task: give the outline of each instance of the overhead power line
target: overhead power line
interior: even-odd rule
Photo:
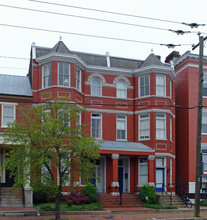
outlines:
[[[104,103],[100,104],[92,103],[77,103],[71,102],[65,103],[67,102],[62,102],[62,104],[74,105],[78,105],[91,106],[91,105],[96,106],[116,106],[139,107],[161,107],[159,108],[166,107],[180,108],[185,109],[194,109],[199,107],[201,107],[197,105],[188,107],[189,106],[175,105],[177,104],[169,105],[153,105],[133,104],[114,104]],[[17,100],[21,103],[36,104],[40,104],[45,103],[43,104],[52,103],[52,104],[54,103],[53,101],[49,101],[45,102],[46,101],[36,101],[30,100],[32,101],[26,100]],[[8,100],[8,99],[5,101],[0,99],[0,102],[17,102],[17,101],[16,99],[12,100],[13,99]],[[207,106],[203,106],[203,107],[207,107]]]
[[[141,16],[130,14],[117,12],[111,11],[102,10],[98,9],[87,8],[85,7],[75,6],[63,4],[50,2],[47,2],[39,0],[27,0],[29,1],[39,3],[51,5],[59,6],[63,7],[74,8],[78,9],[91,11],[104,13],[111,14],[115,15],[124,16],[135,18],[138,18],[151,20],[163,22],[173,23],[178,24],[182,24],[182,22],[175,21],[171,20],[168,20],[156,18],[151,17]]]
[[[92,20],[96,21],[112,23],[124,25],[135,26],[143,28],[147,28],[159,30],[165,31],[169,31],[169,29],[157,27],[151,26],[143,25],[132,23],[121,22],[119,21],[109,20],[97,18],[84,16],[78,15],[67,14],[63,13],[48,11],[45,10],[33,9],[22,7],[8,5],[0,4],[1,7],[5,7],[17,9],[30,11],[35,12],[45,13],[49,14],[65,16],[73,17],[78,18]]]
[[[80,36],[96,38],[111,40],[123,41],[127,42],[140,43],[145,44],[158,45],[165,46],[172,45],[174,44],[166,44],[151,42],[128,39],[120,38],[110,37],[97,35],[93,35],[80,33],[70,32],[58,30],[54,30],[41,28],[38,28],[26,26],[15,25],[7,24],[0,23],[0,26],[15,28],[25,29],[37,31],[51,32],[54,33],[73,35]],[[192,46],[192,44],[180,44],[178,45],[174,45],[174,48],[176,46]]]
[[[0,55],[0,58],[13,59],[18,59],[25,60],[29,60],[29,58],[17,57],[3,56]]]

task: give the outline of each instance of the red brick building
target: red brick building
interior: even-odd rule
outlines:
[[[179,56],[178,52],[174,52],[168,56],[166,61],[169,62],[169,60],[174,59],[176,77],[175,78],[175,82],[176,104],[182,106],[176,109],[176,174],[177,182],[183,185],[186,192],[195,193],[196,169],[196,151],[197,129],[197,108],[190,108],[198,105],[198,87],[199,65],[199,57],[197,54],[193,54],[188,51],[181,56]],[[207,165],[206,167],[207,159],[207,108],[203,106],[202,127],[202,141],[201,147],[203,167],[202,174],[203,174],[202,181],[203,182],[202,187],[204,193],[204,187],[206,190],[206,183]],[[206,75],[207,71],[207,58],[204,56],[204,66],[203,99],[203,105],[207,107],[207,79]]]
[[[60,97],[66,95],[70,97],[72,102],[83,104],[87,111],[80,116],[80,123],[85,124],[90,124],[90,132],[92,136],[101,141],[100,159],[97,163],[97,176],[101,177],[101,182],[96,182],[97,187],[101,193],[106,193],[117,194],[119,191],[125,193],[135,193],[137,186],[141,187],[144,184],[154,185],[158,191],[168,190],[167,188],[175,189],[175,108],[171,106],[175,104],[174,71],[169,64],[162,63],[157,56],[152,53],[143,61],[139,60],[115,57],[111,57],[108,53],[101,55],[71,51],[66,46],[61,40],[52,48],[39,47],[33,44],[31,51],[31,57],[28,77],[30,82],[32,93],[30,97],[34,101],[46,102],[45,91],[49,94],[50,98]],[[81,181],[78,185],[82,186]],[[2,114],[1,119],[5,117]]]

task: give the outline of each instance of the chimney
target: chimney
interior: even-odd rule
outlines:
[[[110,57],[109,52],[106,52],[105,56],[106,56],[107,63],[107,67],[110,67]]]
[[[180,55],[178,51],[173,51],[166,57],[165,62],[166,63],[170,63],[170,61],[174,61],[173,62],[179,57],[180,57]]]
[[[33,41],[32,46],[32,58],[35,59],[36,59],[36,45]]]

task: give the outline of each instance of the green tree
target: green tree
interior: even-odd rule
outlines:
[[[76,181],[79,175],[83,174],[89,178],[93,178],[95,166],[95,162],[99,157],[99,144],[96,143],[94,138],[88,136],[86,130],[86,126],[80,126],[78,122],[80,112],[82,112],[81,107],[78,108],[74,103],[70,103],[70,100],[65,97],[53,100],[46,103],[26,106],[20,110],[18,120],[8,125],[8,129],[5,130],[4,135],[4,142],[11,145],[11,149],[5,163],[5,167],[11,171],[15,181],[15,186],[20,186],[25,185],[29,180],[31,187],[35,190],[41,182],[51,186],[56,194],[56,219],[60,219],[60,214],[59,207],[61,200],[61,194],[63,187],[69,183],[71,188],[74,187],[72,183]]]

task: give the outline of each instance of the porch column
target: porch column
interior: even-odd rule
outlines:
[[[119,154],[112,154],[111,159],[112,157],[112,176],[111,191],[111,195],[119,195],[119,189],[118,174],[118,162]]]
[[[154,186],[155,186],[155,171],[156,173],[155,164],[155,156],[153,155],[149,155],[148,158],[148,184]]]

